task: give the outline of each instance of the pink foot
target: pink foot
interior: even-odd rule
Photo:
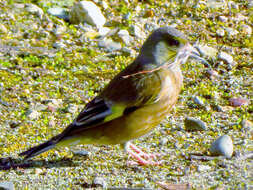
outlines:
[[[126,146],[126,150],[129,154],[129,155],[137,160],[138,161],[129,161],[128,160],[127,165],[133,166],[134,165],[160,165],[163,163],[160,161],[156,161],[152,160],[155,159],[161,155],[159,154],[149,154],[144,152],[136,146],[130,143],[129,142]]]

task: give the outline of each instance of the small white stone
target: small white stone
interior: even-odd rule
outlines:
[[[218,56],[218,58],[222,60],[227,62],[229,64],[233,64],[233,57],[230,55],[224,52],[220,52]]]
[[[27,117],[31,120],[37,119],[40,115],[41,114],[37,111],[33,109],[29,109],[26,113]]]
[[[224,30],[226,30],[229,36],[234,36],[238,34],[239,32],[236,30],[232,28],[228,27]]]
[[[222,135],[224,136],[219,137],[217,140],[212,143],[210,150],[211,154],[217,156],[221,155],[227,157],[227,158],[231,158],[231,157],[233,153],[233,143],[231,137],[227,135]]]
[[[252,30],[251,26],[244,24],[240,27],[242,28],[242,32],[248,34],[246,35],[251,36],[252,32]]]
[[[228,18],[224,16],[219,16],[219,20],[222,22],[227,22]]]
[[[127,45],[129,44],[131,40],[130,37],[129,32],[126,30],[120,30],[118,33],[119,38]]]
[[[102,1],[102,6],[104,9],[108,9],[109,8],[108,4],[104,1]]]
[[[62,42],[55,42],[54,44],[53,42],[53,47],[59,49],[64,48],[67,46]]]
[[[198,172],[201,172],[206,171],[211,169],[211,167],[207,165],[199,165],[197,169],[198,169]]]
[[[68,14],[66,10],[62,8],[50,8],[47,10],[48,14],[55,16],[59,18],[66,19],[68,19]]]
[[[216,32],[216,33],[218,36],[223,37],[225,35],[225,31],[222,29],[218,29]]]
[[[115,42],[111,39],[105,39],[107,38],[103,39],[98,42],[98,46],[104,48],[109,52],[120,50],[122,48],[120,43]]]
[[[106,20],[101,11],[97,5],[90,1],[83,1],[75,3],[70,13],[70,22],[74,24],[82,22],[86,22],[98,28],[102,27],[105,24]]]
[[[102,36],[106,35],[110,30],[109,28],[105,27],[100,27],[98,30],[99,35]]]
[[[210,47],[206,45],[198,44],[197,47],[200,52],[203,56],[211,57],[215,57],[216,56],[218,52],[217,49]]]
[[[25,7],[27,12],[34,14],[36,14],[41,20],[44,14],[43,10],[39,7],[35,5],[30,3],[31,4],[26,4]]]
[[[136,36],[136,37],[141,39],[145,37],[144,31],[143,33],[140,27],[136,25],[132,25],[130,28],[130,31],[131,35]]]

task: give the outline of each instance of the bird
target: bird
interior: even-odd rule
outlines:
[[[156,155],[146,153],[132,143],[131,141],[150,133],[168,114],[177,101],[183,82],[183,77],[180,66],[186,62],[190,56],[201,58],[198,52],[194,46],[190,44],[186,36],[178,30],[169,26],[165,26],[154,30],[145,41],[136,58],[132,63],[125,67],[125,69],[118,73],[98,95],[90,101],[71,123],[59,134],[53,137],[47,141],[19,154],[26,160],[38,155],[51,149],[68,146],[74,146],[79,144],[110,145],[120,144],[125,146],[126,152],[135,159],[138,164],[143,165],[156,165],[161,163],[153,160]]]

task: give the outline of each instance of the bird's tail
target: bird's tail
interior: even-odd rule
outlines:
[[[30,149],[19,154],[19,156],[24,156],[24,160],[26,160],[38,155],[49,150],[50,149],[54,148],[59,141],[60,139],[60,135],[59,135],[57,136],[56,136],[49,140],[44,143],[43,143],[31,148]]]

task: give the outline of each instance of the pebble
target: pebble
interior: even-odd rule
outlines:
[[[185,118],[184,122],[185,126],[185,130],[188,131],[201,131],[205,130],[203,131],[207,130],[207,127],[205,123],[201,120],[193,118],[188,117],[186,118]]]
[[[218,56],[218,59],[220,59],[228,63],[229,64],[233,64],[233,57],[230,55],[226,53],[221,51]]]
[[[227,30],[228,36],[232,37],[238,34],[239,32],[236,30],[232,28],[229,27],[225,28],[226,32]]]
[[[67,11],[65,9],[61,8],[50,8],[47,10],[48,14],[49,14],[53,16],[55,16],[62,19],[67,20],[69,20],[69,16]]]
[[[31,120],[34,120],[38,118],[38,117],[42,114],[34,109],[30,109],[26,112],[26,116]]]
[[[98,30],[99,36],[103,36],[107,35],[110,30],[110,28],[104,27],[100,27]]]
[[[243,119],[241,122],[242,127],[248,129],[249,130],[253,130],[253,122],[249,121],[250,120]]]
[[[228,20],[228,18],[224,16],[220,16],[218,17],[221,22],[227,22]]]
[[[120,30],[117,34],[120,39],[127,45],[129,45],[129,44],[131,41],[131,39],[128,31],[126,30]]]
[[[243,98],[239,97],[237,98],[230,98],[229,101],[230,105],[234,107],[239,107],[243,105],[248,105],[249,101],[250,100]]]
[[[109,8],[108,4],[104,1],[101,2],[103,9],[108,9]]]
[[[14,190],[14,186],[13,182],[5,181],[1,181],[0,184],[0,189],[7,190]]]
[[[131,12],[126,13],[128,14],[123,15],[123,19],[126,20],[130,20],[131,18]]]
[[[77,151],[73,152],[74,155],[81,156],[89,156],[90,154],[91,153],[85,150],[79,150],[81,151]]]
[[[204,102],[203,101],[200,97],[196,96],[194,96],[193,99],[194,103],[195,103],[201,106],[205,106]]]
[[[240,27],[242,28],[242,32],[249,36],[251,36],[252,32],[252,30],[251,26],[244,24]]]
[[[130,34],[136,37],[141,39],[145,37],[145,34],[142,32],[140,27],[136,25],[131,25],[130,28]]]
[[[125,47],[124,46],[121,50],[123,54],[127,55],[125,56],[130,56],[135,58],[137,55],[135,54],[137,54],[135,50]]]
[[[53,42],[53,47],[57,49],[65,48],[67,46],[62,42],[55,42],[54,44]]]
[[[164,138],[160,139],[159,145],[163,145],[162,146],[167,144],[168,140],[168,138]]]
[[[59,35],[66,33],[66,27],[65,26],[57,25],[56,26],[52,31],[56,36]]]
[[[225,156],[226,158],[230,158],[232,157],[233,149],[233,143],[231,137],[227,135],[222,135],[224,136],[221,136],[216,140],[212,143],[210,150],[211,154],[214,156]]]
[[[208,0],[206,4],[207,7],[211,8],[216,9],[224,7],[224,3],[218,0]]]
[[[197,169],[199,173],[200,172],[203,172],[211,169],[211,167],[207,165],[199,165]]]
[[[121,49],[121,44],[117,42],[115,42],[111,39],[107,39],[105,38],[103,39],[98,42],[98,46],[104,48],[105,48],[105,50],[109,52],[116,51]]]
[[[33,14],[37,15],[41,20],[44,14],[43,10],[39,7],[36,5],[29,3],[30,4],[26,4],[25,7],[26,11],[32,14]]]
[[[218,53],[217,49],[210,47],[206,45],[199,44],[197,45],[196,46],[196,47],[199,51],[202,56],[210,57],[211,58],[216,57],[217,53]]]
[[[102,186],[102,188],[106,188],[107,184],[104,178],[100,177],[95,177],[93,181],[93,184],[97,186]]]
[[[207,74],[209,78],[213,80],[214,79],[218,77],[219,75],[217,71],[210,69],[211,70],[207,70]]]
[[[43,170],[39,168],[36,168],[35,170],[35,174],[38,175],[39,175],[43,173]]]
[[[106,20],[99,7],[97,7],[97,5],[90,1],[82,1],[75,3],[70,12],[70,22],[73,24],[77,24],[82,22],[86,22],[98,28],[102,27],[105,24]]]
[[[222,29],[218,29],[216,32],[216,33],[218,36],[223,37],[225,35],[225,31]]]

